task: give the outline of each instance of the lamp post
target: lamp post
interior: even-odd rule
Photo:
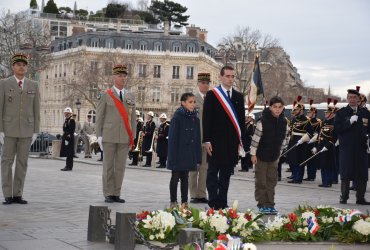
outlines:
[[[77,100],[75,104],[77,108],[78,114],[77,113],[78,117],[77,116],[78,120],[79,122],[80,120],[80,115],[81,103],[79,98],[77,98]]]

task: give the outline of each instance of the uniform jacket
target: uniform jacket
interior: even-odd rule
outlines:
[[[203,135],[202,126],[203,110],[203,108],[204,100],[198,91],[195,95],[196,99],[196,109],[198,113],[198,118],[200,119],[201,129],[201,139]]]
[[[159,126],[158,131],[157,146],[156,151],[159,157],[167,157],[168,145],[168,139],[169,129],[170,125],[168,121],[166,121]]]
[[[67,118],[66,118],[64,123],[63,126],[62,145],[61,146],[60,157],[73,156],[74,154],[74,134],[76,126],[76,124],[75,120],[71,117]],[[65,144],[66,140],[68,143],[68,145]]]
[[[142,149],[143,147],[143,152],[150,150],[152,144],[153,134],[155,130],[156,126],[153,120],[151,120],[146,122],[144,131],[144,135]]]
[[[171,170],[182,171],[191,171],[197,169],[197,164],[201,164],[201,150],[200,127],[200,123],[199,119],[196,114],[192,115],[188,115],[183,108],[179,108],[175,113],[171,121],[171,124],[169,128],[168,155],[167,168]]]
[[[334,129],[338,135],[339,143],[339,166],[341,179],[346,180],[368,180],[368,170],[367,159],[368,157],[366,152],[367,146],[367,141],[366,134],[370,132],[369,125],[369,112],[367,109],[358,107],[356,115],[358,116],[358,120],[352,124],[350,122],[350,117],[355,114],[349,105],[337,111],[334,124]]]
[[[255,130],[255,126],[254,122],[250,122],[246,124],[245,129],[244,137],[242,138],[243,140],[243,145],[245,152],[248,152],[250,149],[251,144],[253,135]]]
[[[95,123],[97,137],[102,137],[103,142],[118,143],[129,143],[129,137],[123,120],[113,100],[110,95],[105,92],[101,94],[101,96],[97,108],[96,121],[96,125]],[[125,90],[123,98],[123,104],[125,108],[129,118],[130,127],[134,137],[135,133],[135,124],[136,120],[135,107],[135,99],[134,95],[130,93]],[[119,99],[119,97],[113,88],[111,88],[114,95]]]
[[[95,124],[91,122],[90,121],[90,125],[89,122],[84,122],[82,129],[82,133],[85,134],[90,135],[95,134]]]
[[[14,76],[0,81],[0,132],[4,132],[7,137],[19,137],[21,138],[32,137],[33,133],[39,133],[40,129],[40,96],[38,83],[25,78],[23,84],[23,89],[20,89]]]
[[[207,155],[209,163],[221,165],[235,165],[238,161],[238,157],[239,139],[236,131],[229,117],[223,108],[212,90],[208,91],[204,102],[203,111],[203,142],[210,142],[213,148],[212,156]],[[242,94],[232,88],[231,101],[235,109],[236,114],[243,138],[245,129],[245,122],[244,99]]]
[[[325,146],[328,150],[321,153],[317,156],[317,160],[314,162],[319,165],[321,169],[334,169],[335,167],[335,145],[337,138],[336,134],[334,130],[334,118],[333,118],[329,120],[324,120],[324,121],[319,132],[318,140],[316,144],[317,152],[319,152]]]

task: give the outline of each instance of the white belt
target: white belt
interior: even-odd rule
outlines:
[[[304,133],[292,132],[292,135],[302,136],[306,134],[307,133]]]

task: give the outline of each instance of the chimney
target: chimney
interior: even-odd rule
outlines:
[[[169,35],[169,31],[170,29],[169,25],[169,21],[164,21],[164,35]]]

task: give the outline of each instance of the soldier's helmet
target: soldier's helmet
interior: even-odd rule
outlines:
[[[140,111],[138,110],[136,110],[136,115],[139,116],[140,116]]]
[[[164,118],[162,119],[167,119],[167,115],[164,113],[162,113],[159,117],[160,119]]]
[[[294,105],[293,110],[294,112],[297,111],[299,112],[300,110],[304,110],[304,108],[305,108],[303,103],[301,103],[302,97],[303,96],[298,96],[295,104]]]
[[[73,113],[71,108],[70,107],[66,107],[64,110],[64,113]]]
[[[151,111],[150,111],[146,114],[152,117],[154,117],[154,113]]]

